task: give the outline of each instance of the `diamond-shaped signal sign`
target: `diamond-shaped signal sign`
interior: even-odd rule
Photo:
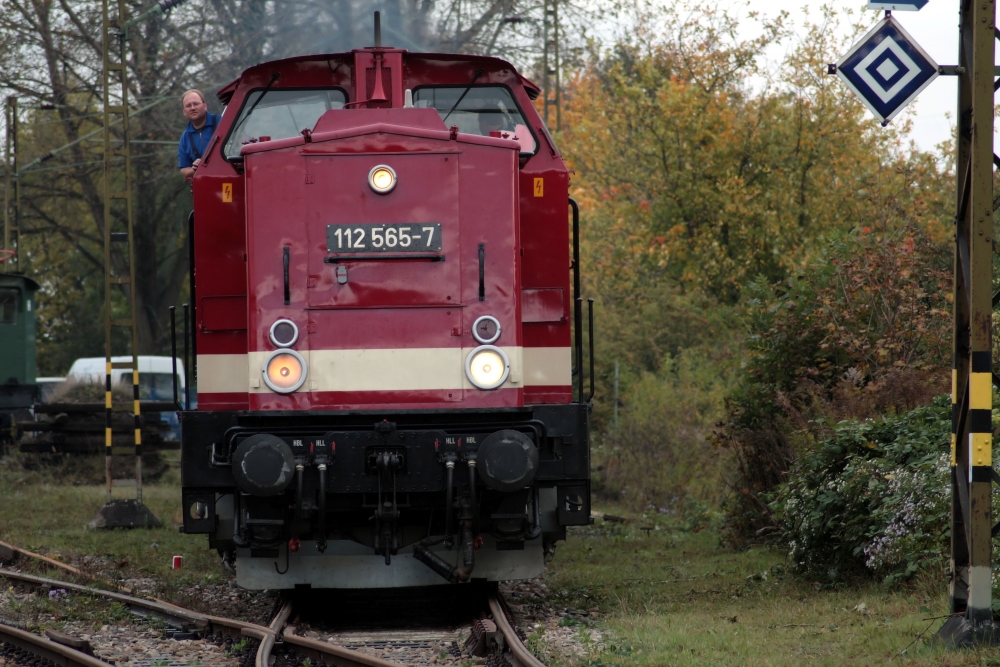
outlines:
[[[883,19],[856,44],[849,51],[837,64],[837,74],[860,98],[867,108],[884,124],[894,117],[928,85],[938,76],[938,66],[906,32],[891,15]]]
[[[869,0],[866,9],[871,10],[908,11],[918,11],[927,4],[928,0]]]

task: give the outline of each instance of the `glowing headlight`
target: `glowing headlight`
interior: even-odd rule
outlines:
[[[299,353],[292,350],[283,349],[275,351],[268,355],[263,364],[262,371],[264,381],[267,386],[278,393],[291,393],[300,388],[306,379],[307,371],[305,361]]]
[[[481,389],[495,389],[504,383],[509,375],[510,365],[508,357],[500,348],[490,345],[483,345],[473,350],[467,358],[465,365],[466,376],[472,384]]]
[[[392,191],[396,184],[397,178],[395,171],[387,165],[378,165],[371,170],[368,177],[370,187],[377,193],[382,194],[387,194]]]
[[[271,327],[269,331],[269,339],[278,347],[289,347],[295,343],[299,334],[297,326],[291,320],[285,319],[278,319]]]

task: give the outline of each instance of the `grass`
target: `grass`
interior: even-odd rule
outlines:
[[[773,549],[727,552],[712,529],[697,531],[658,516],[615,525],[599,520],[596,526],[572,530],[568,541],[560,544],[545,577],[555,607],[579,610],[598,609],[598,614],[566,616],[562,622],[588,650],[586,658],[555,657],[549,664],[636,667],[706,665],[774,666],[829,665],[838,667],[879,664],[914,666],[1000,665],[1000,649],[949,652],[928,642],[944,620],[931,618],[948,612],[946,579],[890,588],[875,584],[825,590],[788,572],[783,553]],[[160,581],[159,596],[169,599],[189,583],[217,583],[228,578],[203,535],[187,536],[177,531],[181,521],[177,461],[159,483],[144,485],[143,501],[165,525],[157,530],[88,531],[86,524],[106,501],[103,485],[54,483],[46,470],[26,471],[9,458],[0,460],[0,539],[69,562],[83,556],[97,556],[107,571],[120,578],[147,577]],[[112,606],[91,603],[73,613],[98,618],[123,613]],[[546,649],[544,627],[527,638],[543,655]],[[134,498],[135,488],[115,489],[114,498]],[[185,556],[182,570],[170,569],[174,554]],[[28,615],[42,614],[51,605],[44,599]],[[63,579],[62,572],[48,571],[44,575]]]
[[[27,470],[22,466],[20,456],[15,454],[0,460],[0,539],[73,565],[73,557],[89,555],[99,557],[104,564],[105,576],[110,572],[117,578],[152,577],[162,582],[167,589],[192,581],[217,582],[227,576],[221,568],[217,554],[209,549],[205,535],[184,535],[178,531],[182,522],[177,452],[166,452],[165,457],[174,456],[171,468],[158,483],[143,485],[143,502],[164,525],[160,528],[145,530],[89,530],[86,525],[106,503],[105,485],[53,483],[52,477],[63,477],[62,472],[47,469]],[[136,498],[134,485],[113,489],[112,499]],[[184,556],[183,568],[172,570],[173,555]],[[54,578],[64,578],[58,570],[47,573]]]
[[[874,584],[826,590],[789,573],[782,552],[760,548],[736,553],[723,549],[715,532],[674,532],[666,524],[646,533],[632,524],[603,524],[573,531],[568,541],[560,545],[545,577],[559,607],[600,608],[599,622],[586,618],[584,624],[605,635],[577,665],[634,667],[715,665],[766,666],[832,665],[1000,665],[1000,650],[948,651],[930,641],[944,620],[930,618],[948,613],[947,580],[889,588]]]

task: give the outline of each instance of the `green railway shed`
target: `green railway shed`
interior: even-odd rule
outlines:
[[[36,309],[35,294],[39,287],[37,282],[23,275],[14,273],[0,273],[0,350],[4,350],[0,357],[0,385],[11,385],[34,384],[36,380],[35,325],[35,313]]]

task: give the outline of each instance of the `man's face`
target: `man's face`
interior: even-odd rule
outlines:
[[[193,125],[197,126],[203,123],[207,115],[207,104],[195,93],[189,93],[184,96],[182,103],[184,115]]]
[[[481,113],[479,120],[481,130],[485,133],[501,131],[503,127],[503,117],[498,113]]]

